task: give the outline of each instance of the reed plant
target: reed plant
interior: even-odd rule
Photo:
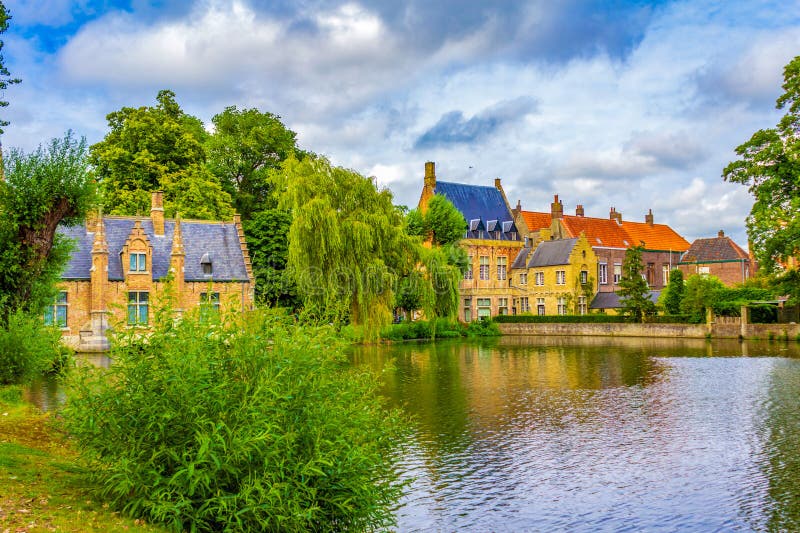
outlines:
[[[378,394],[376,376],[347,364],[341,345],[331,328],[297,326],[287,317],[263,309],[235,319],[214,321],[185,318],[179,321],[161,320],[149,337],[118,339],[111,355],[114,362],[109,369],[81,368],[73,374],[64,417],[66,429],[76,439],[99,495],[117,510],[180,531],[296,531],[371,530],[392,527],[393,510],[404,489],[397,476],[397,459],[409,425],[399,412],[386,410]]]

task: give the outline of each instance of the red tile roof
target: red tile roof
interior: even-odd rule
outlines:
[[[570,237],[578,237],[582,231],[592,247],[628,248],[644,241],[647,250],[684,251],[689,250],[690,244],[670,227],[664,224],[654,224],[624,221],[620,224],[615,220],[608,218],[599,218],[570,215],[563,215],[562,220],[563,225]],[[549,228],[551,223],[551,213],[520,211],[530,231],[537,231],[543,228]]]
[[[688,262],[719,261],[749,259],[749,254],[740,247],[728,237],[724,236],[723,237],[696,239],[686,253],[682,260]]]

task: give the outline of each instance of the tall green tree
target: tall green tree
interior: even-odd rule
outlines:
[[[271,193],[270,171],[279,167],[280,163],[296,150],[296,134],[285,126],[278,116],[252,108],[239,110],[236,106],[231,106],[213,117],[214,133],[209,136],[205,146],[208,154],[208,168],[220,180],[225,190],[232,196],[234,206],[244,220],[250,219],[255,212],[275,207],[276,201]]]
[[[706,317],[706,310],[713,307],[717,299],[716,293],[725,289],[725,285],[716,276],[702,275],[696,275],[688,276],[685,283],[685,293],[681,305],[681,311],[685,314],[689,315],[692,322],[699,323],[704,322]]]
[[[784,69],[783,94],[777,99],[776,108],[788,110],[775,128],[759,130],[746,142],[736,148],[739,159],[728,164],[721,175],[727,181],[747,185],[755,200],[747,221],[748,235],[754,252],[762,267],[773,271],[778,263],[800,252],[800,56],[796,56]]]
[[[106,211],[112,214],[132,215],[149,213],[151,193],[155,190],[164,190],[164,211],[168,217],[178,213],[187,218],[212,219],[229,219],[233,213],[230,195],[222,189],[220,182],[207,168],[204,142],[208,136],[200,120],[184,112],[180,107],[173,91],[163,90],[158,93],[156,106],[126,107],[107,115],[110,131],[101,142],[91,145],[90,160],[99,182]]]
[[[0,305],[3,320],[7,319],[10,313],[19,310],[37,314],[53,294],[55,284],[69,257],[71,244],[55,231],[59,224],[72,225],[81,223],[94,199],[94,184],[90,178],[85,139],[76,140],[70,131],[63,138],[54,140],[30,153],[15,149],[8,153],[3,162],[5,180],[0,181]]]
[[[642,274],[644,267],[642,258],[643,254],[643,245],[627,248],[622,267],[623,273],[619,284],[620,288],[617,293],[620,297],[620,302],[622,306],[622,313],[637,322],[641,322],[644,316],[655,314],[655,304],[649,299],[649,287]]]
[[[251,219],[243,221],[246,238],[256,280],[256,299],[271,305],[296,309],[302,306],[297,292],[297,287],[293,277],[287,268],[289,245],[288,237],[292,222],[291,212],[275,208],[254,213]]]
[[[660,301],[667,313],[674,315],[679,314],[681,310],[681,304],[685,290],[683,274],[679,269],[674,269],[670,271],[668,283],[663,292]]]
[[[417,209],[410,210],[406,216],[406,226],[409,234],[432,239],[433,245],[448,245],[456,242],[464,237],[467,224],[462,214],[445,196],[436,194],[429,201],[427,210],[424,215]]]
[[[4,42],[0,39],[0,93],[3,93],[11,85],[19,83],[21,80],[17,78],[12,78],[10,73],[5,65],[5,61],[2,52]],[[0,1],[0,34],[5,33],[9,26],[9,21],[11,17],[7,9],[2,1]],[[8,121],[0,119],[0,134],[4,133],[3,128],[9,125]],[[10,103],[4,99],[0,99],[0,107],[7,107]]]

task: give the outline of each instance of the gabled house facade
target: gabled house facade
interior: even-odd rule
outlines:
[[[493,187],[441,181],[437,179],[434,162],[426,162],[424,182],[418,206],[419,211],[426,212],[429,200],[439,193],[449,200],[464,217],[467,223],[464,237],[459,243],[469,256],[469,267],[459,285],[460,301],[459,319],[466,322],[485,317],[514,313],[510,267],[523,245],[522,238],[516,225],[500,181],[496,179]]]
[[[583,205],[577,205],[575,215],[565,215],[563,205],[556,194],[549,213],[524,211],[519,203],[514,211],[518,225],[529,239],[534,239],[540,231],[547,230],[553,238],[574,238],[583,233],[597,257],[597,270],[593,273],[598,283],[598,292],[614,292],[619,289],[618,283],[622,277],[622,268],[626,249],[644,243],[643,262],[646,268],[643,274],[652,290],[659,291],[668,283],[670,269],[677,268],[683,254],[689,249],[689,243],[668,225],[655,223],[652,211],[646,213],[644,222],[623,221],[622,214],[612,207],[608,219],[585,217]]]
[[[688,250],[684,253],[678,266],[683,273],[685,277],[696,274],[717,276],[724,284],[730,286],[744,282],[756,272],[757,266],[754,258],[720,230],[717,237],[697,239],[693,242]]]
[[[587,314],[591,302],[597,288],[596,279],[593,275],[597,266],[597,258],[583,232],[576,238],[550,240],[549,230],[542,230],[539,242],[535,243],[530,239],[516,257],[513,266],[513,285],[519,289],[515,306],[519,313],[531,313],[541,315]]]
[[[164,218],[162,192],[154,192],[150,217],[95,216],[87,218],[85,226],[59,228],[59,233],[75,241],[75,249],[59,282],[59,293],[54,305],[45,311],[45,321],[61,327],[63,340],[80,351],[102,351],[110,348],[106,333],[109,327],[132,327],[145,329],[152,324],[154,316],[153,308],[166,300],[169,288],[171,303],[179,314],[197,308],[207,312],[217,312],[222,310],[243,311],[252,308],[254,296],[254,279],[241,222],[237,214],[231,222],[187,221]]]

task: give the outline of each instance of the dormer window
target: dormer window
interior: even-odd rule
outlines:
[[[142,252],[135,252],[129,254],[129,272],[146,272],[146,253]]]
[[[202,271],[204,275],[208,275],[208,276],[212,275],[213,271],[213,267],[211,257],[209,253],[205,253],[202,257],[200,262],[201,262]]]

